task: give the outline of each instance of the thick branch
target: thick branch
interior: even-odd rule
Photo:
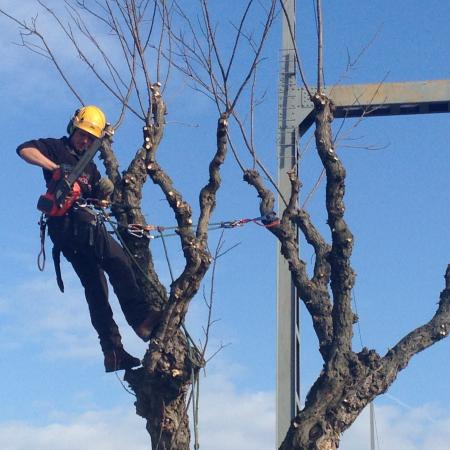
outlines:
[[[180,193],[176,191],[171,180],[155,160],[154,151],[150,149],[146,170],[154,183],[158,184],[175,214],[178,225],[177,231],[180,237],[186,264],[182,273],[172,284],[169,299],[169,305],[164,311],[163,317],[153,340],[150,345],[152,351],[148,366],[149,371],[154,371],[163,352],[158,344],[174,334],[183,321],[190,301],[197,292],[201,282],[211,262],[211,257],[207,248],[207,230],[210,217],[215,205],[215,195],[220,186],[219,170],[224,160],[226,152],[226,142],[227,120],[224,115],[219,120],[217,138],[218,142],[217,151],[210,165],[210,177],[209,182],[202,190],[200,196],[201,213],[196,237],[192,229],[192,214],[190,205],[184,201]],[[151,139],[148,144],[151,149]]]
[[[214,157],[210,164],[209,169],[210,178],[208,183],[200,192],[200,216],[195,237],[192,232],[190,215],[188,227],[182,221],[178,222],[180,226],[178,232],[182,240],[184,254],[187,262],[184,270],[180,277],[171,284],[170,306],[157,336],[158,338],[174,332],[184,320],[190,301],[197,292],[203,278],[211,263],[212,259],[207,247],[208,226],[215,204],[217,191],[220,187],[220,168],[225,159],[227,148],[227,132],[228,122],[226,114],[222,114],[218,122],[217,131],[217,149]]]
[[[109,178],[113,183],[116,189],[120,185],[121,181],[121,176],[119,172],[119,164],[114,152],[112,148],[112,137],[103,140],[103,144],[100,148],[100,159],[102,159],[105,167],[106,173]]]
[[[268,227],[269,231],[276,236],[280,243],[280,251],[288,263],[292,278],[300,297],[310,313],[315,331],[319,341],[319,349],[324,360],[328,357],[333,333],[333,325],[331,317],[331,303],[327,287],[327,283],[329,270],[326,266],[325,256],[329,248],[324,244],[319,253],[320,264],[317,271],[317,276],[314,281],[310,280],[307,274],[305,262],[299,258],[299,252],[296,232],[294,222],[301,222],[308,236],[317,243],[321,242],[316,231],[305,217],[296,208],[298,192],[300,185],[295,174],[291,173],[290,176],[292,191],[290,202],[284,213],[280,224]],[[261,200],[260,207],[261,216],[273,213],[274,197],[271,191],[265,188],[263,180],[256,170],[246,170],[243,179],[256,189]],[[320,272],[319,267],[324,269]]]
[[[333,117],[331,101],[325,96],[318,93],[313,98],[316,115],[316,127],[315,136],[317,149],[326,173],[327,180],[326,191],[326,207],[328,215],[328,224],[330,228],[332,237],[332,246],[329,258],[331,269],[331,287],[333,294],[334,349],[339,352],[344,353],[351,350],[352,330],[355,317],[351,309],[351,291],[354,285],[355,275],[350,265],[350,260],[353,244],[353,237],[344,219],[345,206],[343,200],[345,192],[345,170],[335,151],[332,137],[331,124]]]
[[[312,279],[313,283],[325,285],[329,284],[330,270],[328,259],[331,248],[311,221],[310,217],[306,210],[302,209],[298,209],[291,219],[300,229],[305,237],[306,241],[313,247],[315,255],[314,275]]]
[[[448,336],[450,329],[450,263],[446,269],[445,280],[445,288],[441,293],[437,311],[431,320],[426,324],[416,329],[407,335],[402,339],[391,349],[390,349],[382,360],[384,375],[390,384],[394,381],[399,371],[406,367],[409,362],[414,355],[424,350],[430,346]]]
[[[155,159],[155,155],[164,133],[165,123],[166,106],[160,93],[160,86],[158,82],[151,86],[152,100],[152,110],[146,121],[146,125],[143,130],[144,138],[144,144],[138,151],[123,176],[123,197],[127,204],[134,209],[133,213],[129,215],[129,222],[144,225],[146,224],[144,216],[141,212],[140,207],[142,196],[142,189],[147,179],[147,164],[151,161]]]
[[[196,234],[199,241],[203,246],[207,246],[208,226],[213,209],[214,210],[216,202],[216,194],[221,184],[220,169],[225,160],[227,149],[228,118],[226,114],[222,114],[218,122],[217,129],[217,150],[215,155],[209,166],[209,181],[207,185],[202,188],[199,198],[200,202],[200,216]]]

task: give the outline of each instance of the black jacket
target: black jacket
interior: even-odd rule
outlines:
[[[42,154],[58,165],[65,164],[73,167],[78,161],[80,157],[71,146],[68,138],[64,137],[59,139],[51,138],[42,138],[25,142],[17,147],[16,151],[20,156],[20,152],[23,148],[30,147],[37,148]],[[87,198],[97,197],[97,184],[101,176],[95,164],[91,161],[82,174],[77,180],[82,190],[82,197]],[[43,171],[47,186],[52,177],[52,172],[45,169]]]
[[[92,213],[89,208],[79,207],[76,208],[72,207],[65,215],[57,217],[48,217],[47,221],[49,234],[53,242],[58,249],[70,248],[79,250],[94,245],[94,228],[97,228],[96,215]],[[42,154],[57,164],[62,165],[74,166],[78,161],[80,157],[75,150],[71,147],[69,139],[66,136],[60,139],[48,138],[44,138],[28,141],[18,146],[16,151],[20,156],[20,152],[23,148],[30,147],[37,148]],[[98,190],[98,182],[101,176],[95,164],[91,161],[77,180],[80,186],[83,198],[97,198]],[[52,178],[52,172],[43,168],[43,172],[47,186]]]

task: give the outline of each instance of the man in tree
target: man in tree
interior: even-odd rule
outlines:
[[[127,321],[139,337],[145,341],[149,340],[156,319],[140,294],[130,261],[122,248],[108,233],[91,208],[79,205],[75,201],[62,215],[54,216],[47,214],[48,232],[54,244],[53,253],[58,282],[61,292],[64,289],[59,268],[59,253],[61,252],[72,265],[84,288],[92,324],[97,331],[104,356],[104,362],[106,373],[140,366],[140,360],[134,357],[124,350],[120,334],[108,300],[108,289],[105,273],[106,272],[117,296],[121,307]],[[64,170],[70,171],[94,140],[103,136],[107,120],[102,110],[95,106],[85,106],[75,112],[67,127],[68,137],[31,140],[19,145],[17,152],[26,162],[41,167],[48,187],[55,175],[55,171],[61,171],[56,176],[64,176]],[[94,163],[90,161],[76,182],[81,197],[101,200],[109,197],[114,189],[110,180],[101,176]]]

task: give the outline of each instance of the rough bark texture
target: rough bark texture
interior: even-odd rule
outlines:
[[[189,303],[197,292],[212,259],[207,247],[208,227],[211,214],[215,206],[215,197],[220,184],[220,167],[225,159],[227,147],[227,115],[222,115],[218,121],[217,138],[217,149],[209,168],[209,180],[200,193],[200,217],[197,229],[193,229],[191,208],[174,186],[172,181],[156,159],[156,152],[164,130],[165,105],[161,96],[159,83],[151,86],[152,94],[152,106],[144,131],[144,142],[127,170],[120,176],[117,163],[109,143],[101,150],[108,175],[115,185],[112,211],[119,225],[121,240],[130,253],[143,296],[158,319],[145,355],[142,368],[126,371],[125,378],[136,395],[136,413],[146,419],[153,449],[162,450],[189,450],[190,435],[187,411],[187,397],[192,380],[204,363],[199,351],[186,336],[183,325]],[[137,225],[142,229],[149,228],[140,208],[142,187],[148,177],[159,186],[175,216],[180,243],[186,262],[183,272],[172,282],[168,293],[160,281],[154,269],[148,238],[135,236],[127,232],[131,225]]]
[[[414,355],[447,336],[450,328],[450,264],[447,269],[445,277],[445,289],[441,292],[438,310],[430,322],[410,333],[399,342],[383,357],[374,350],[364,349],[356,354],[352,349],[352,328],[357,319],[351,308],[351,293],[355,280],[355,274],[350,264],[353,242],[353,237],[344,219],[345,170],[334,148],[331,126],[333,118],[333,105],[327,97],[319,93],[312,98],[315,106],[316,128],[315,135],[316,147],[326,173],[326,198],[325,203],[331,235],[331,245],[327,244],[312,223],[307,212],[297,206],[300,184],[295,172],[288,173],[291,183],[291,195],[288,205],[283,212],[279,225],[268,227],[269,231],[275,235],[281,244],[281,253],[288,262],[299,297],[311,315],[313,326],[319,341],[319,349],[324,362],[322,371],[307,396],[304,407],[295,418],[280,449],[285,450],[335,450],[339,445],[341,435],[355,420],[367,404],[377,396],[385,392]],[[263,215],[273,211],[273,194],[265,188],[263,180],[256,170],[244,173],[244,179],[256,189],[261,200],[260,209]],[[309,278],[306,271],[306,263],[299,258],[297,239],[293,224],[297,225],[315,252],[313,276]]]
[[[189,424],[187,412],[186,399],[191,381],[192,371],[198,371],[201,362],[195,360],[195,354],[189,346],[185,336],[181,330],[177,330],[174,336],[159,345],[155,342],[151,343],[144,359],[144,367],[126,372],[125,379],[136,394],[136,413],[147,420],[146,427],[151,437],[152,448],[164,450],[172,449],[189,450],[190,439]],[[158,363],[153,368],[154,352],[158,352]],[[153,367],[151,372],[149,366]]]

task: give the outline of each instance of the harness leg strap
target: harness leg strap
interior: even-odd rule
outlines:
[[[62,293],[64,293],[64,285],[61,274],[60,261],[60,254],[61,252],[60,248],[55,245],[54,245],[52,250],[52,254],[54,265],[57,283],[59,288]]]

